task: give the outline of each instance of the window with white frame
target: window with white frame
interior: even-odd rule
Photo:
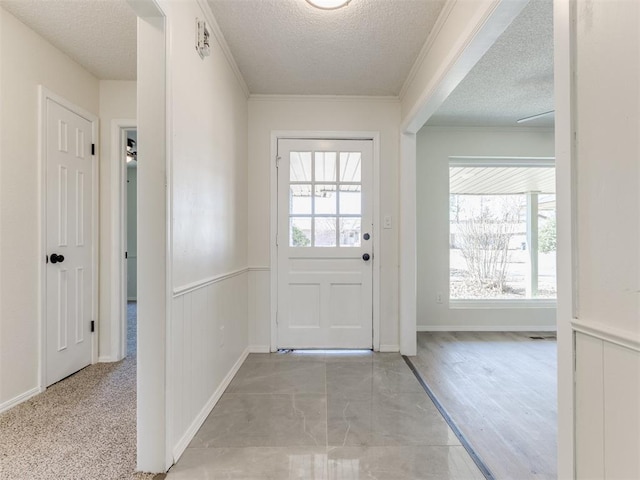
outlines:
[[[449,165],[450,186],[450,301],[481,300],[531,300],[556,298],[556,237],[555,160],[548,158],[483,158],[451,157]]]

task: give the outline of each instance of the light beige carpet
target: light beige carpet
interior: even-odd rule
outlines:
[[[121,362],[96,364],[88,367],[49,388],[43,393],[0,415],[0,480],[76,479],[81,480],[152,479],[154,475],[135,473],[136,461],[136,332],[135,303],[128,306],[129,318],[129,341],[127,358]]]

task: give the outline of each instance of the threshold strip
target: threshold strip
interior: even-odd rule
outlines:
[[[484,476],[486,480],[496,480],[492,473],[481,458],[476,452],[463,434],[430,388],[423,379],[411,361],[407,356],[403,355],[403,358],[408,366],[411,370],[422,387],[444,419],[474,462]]]

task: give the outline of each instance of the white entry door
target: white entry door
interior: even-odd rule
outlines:
[[[45,164],[46,168],[46,252],[47,256],[46,275],[46,365],[45,382],[48,386],[90,364],[92,356],[91,319],[93,308],[93,232],[92,217],[94,164],[91,151],[92,137],[92,122],[47,97],[46,106]]]
[[[369,140],[339,140],[279,139],[278,144],[278,230],[277,238],[278,274],[277,348],[372,348],[373,327],[372,322],[373,202],[373,142]]]

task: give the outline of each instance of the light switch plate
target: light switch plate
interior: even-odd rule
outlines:
[[[383,228],[386,229],[391,229],[392,227],[392,218],[390,215],[386,215],[383,219]]]

